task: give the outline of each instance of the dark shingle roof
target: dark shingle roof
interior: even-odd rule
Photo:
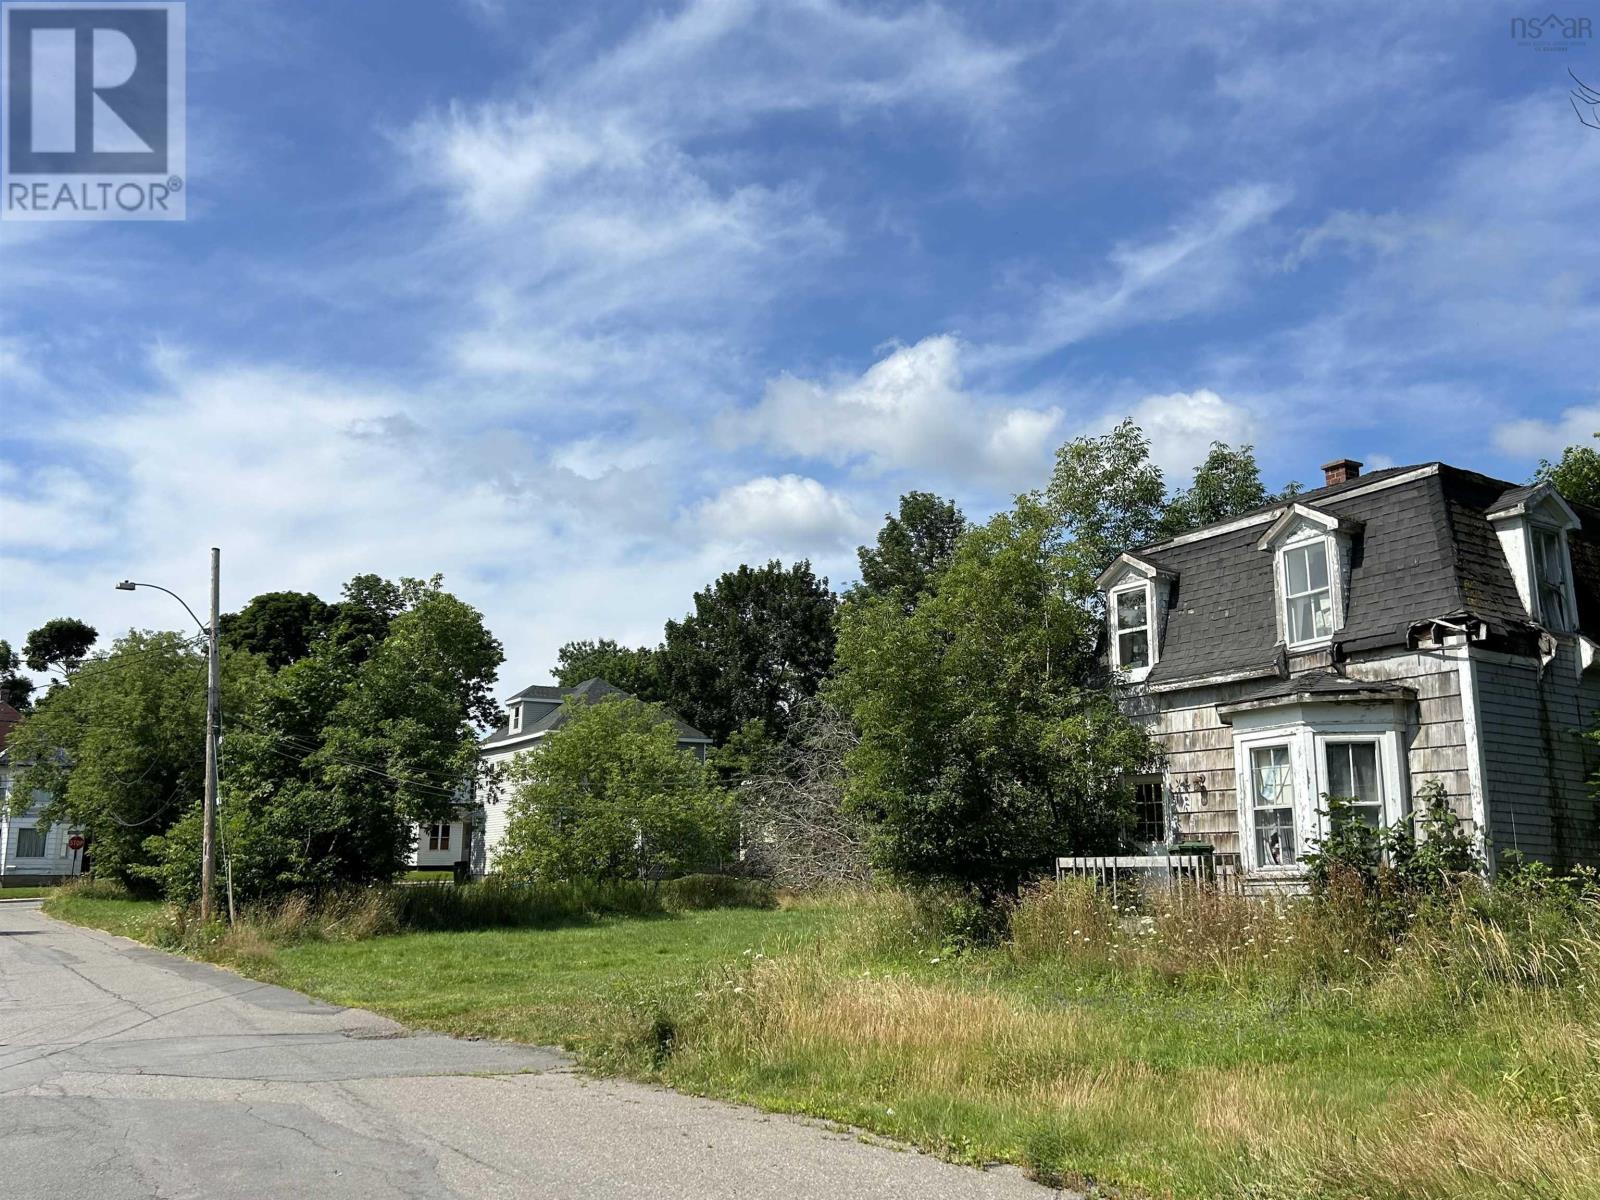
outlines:
[[[483,749],[507,743],[519,742],[560,727],[566,719],[565,699],[570,696],[587,703],[614,696],[633,700],[630,694],[597,677],[570,688],[537,684],[513,695],[509,703],[523,703],[523,726],[513,733],[505,722],[479,743]],[[708,737],[673,714],[679,741],[711,741]]]
[[[1487,514],[1518,489],[1512,484],[1439,463],[1387,469],[1293,497],[1294,501],[1361,524],[1353,545],[1346,623],[1335,639],[1350,649],[1405,645],[1410,627],[1428,619],[1472,616],[1504,629],[1525,625],[1529,620]],[[1222,523],[1223,532],[1196,540],[1175,539],[1135,551],[1136,556],[1178,577],[1158,659],[1148,678],[1155,685],[1208,676],[1254,672],[1279,674],[1283,651],[1278,639],[1272,557],[1256,547],[1279,503]],[[1586,528],[1572,535],[1574,576],[1578,585],[1580,622],[1585,632],[1600,631],[1600,514],[1580,510]],[[1262,518],[1242,528],[1227,530],[1227,525],[1253,516]],[[1365,486],[1391,479],[1390,486],[1367,492]]]

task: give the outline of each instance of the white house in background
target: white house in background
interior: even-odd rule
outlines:
[[[11,705],[0,701],[0,886],[29,886],[57,882],[80,873],[84,853],[70,849],[68,842],[75,832],[59,824],[46,830],[39,821],[40,812],[49,798],[45,793],[35,792],[30,805],[21,815],[11,816],[14,771],[6,745],[11,731],[22,719],[22,714]]]
[[[592,678],[570,688],[536,685],[524,689],[507,700],[507,720],[480,742],[480,775],[472,803],[459,806],[450,821],[419,825],[413,861],[418,868],[448,868],[476,876],[493,872],[496,852],[505,832],[508,819],[504,770],[520,755],[539,750],[543,738],[562,726],[567,716],[564,702],[570,697],[586,704],[610,697],[634,698],[601,678]],[[675,716],[679,746],[703,758],[713,740]]]

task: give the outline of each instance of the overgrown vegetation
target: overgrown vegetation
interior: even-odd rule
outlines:
[[[1204,891],[1154,891],[1119,907],[1083,880],[1036,886],[1006,912],[1002,939],[986,945],[972,938],[968,911],[951,896],[902,890],[848,893],[782,910],[733,909],[643,920],[600,913],[535,929],[361,937],[362,919],[347,910],[324,934],[286,939],[284,926],[215,943],[201,951],[254,975],[447,1032],[567,1044],[592,1068],[843,1122],[903,1139],[961,1162],[1016,1161],[1042,1180],[1127,1196],[1298,1198],[1594,1197],[1600,1190],[1600,1015],[1589,999],[1600,986],[1600,890],[1591,878],[1524,869],[1502,884],[1423,898],[1397,932],[1381,899],[1353,883],[1312,898],[1272,903]],[[55,911],[155,940],[158,905],[76,899],[51,902]],[[451,893],[451,888],[398,888],[396,893]]]

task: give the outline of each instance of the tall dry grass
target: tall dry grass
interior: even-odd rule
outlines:
[[[694,997],[616,1018],[651,1054],[631,1059],[620,1033],[612,1064],[652,1072],[670,1084],[862,1125],[964,1161],[1017,1161],[1046,1183],[1119,1185],[1129,1195],[1344,1197],[1600,1196],[1600,1015],[1587,999],[1600,963],[1599,919],[1580,904],[1555,920],[1536,897],[1420,904],[1413,915],[1375,912],[1357,896],[1268,904],[1220,894],[1152,895],[1120,910],[1083,882],[1033,890],[1012,911],[1006,944],[991,950],[953,949],[936,907],[917,895],[882,891],[852,902],[827,940],[773,960],[754,955],[706,980]]]

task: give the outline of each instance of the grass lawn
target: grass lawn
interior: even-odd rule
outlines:
[[[591,1067],[655,1080],[681,1089],[854,1124],[965,1162],[1017,1161],[1047,1183],[1103,1184],[1129,1196],[1402,1198],[1480,1196],[1600,1197],[1600,1023],[1578,989],[1534,1002],[1513,997],[1454,1005],[1429,992],[1423,979],[1390,972],[1356,985],[1295,990],[1233,983],[1214,973],[1184,981],[1129,968],[1020,953],[1015,947],[953,954],[917,937],[881,937],[884,913],[858,909],[719,910],[649,918],[611,918],[553,929],[399,935],[360,941],[221,947],[223,960],[247,973],[431,1030],[569,1046]],[[71,920],[150,938],[161,928],[154,905],[58,898],[48,910]]]
[[[36,887],[30,886],[28,887],[14,887],[0,888],[0,900],[40,898],[48,896],[55,890],[53,886]]]
[[[450,882],[454,880],[454,872],[449,869],[436,869],[420,868],[409,870],[403,874],[402,879],[407,882]]]

